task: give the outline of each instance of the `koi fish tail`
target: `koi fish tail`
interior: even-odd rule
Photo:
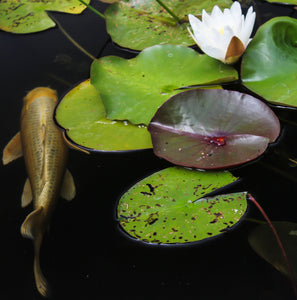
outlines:
[[[34,242],[35,253],[34,260],[34,274],[36,286],[38,291],[42,296],[47,297],[49,296],[49,290],[47,281],[44,276],[41,269],[40,264],[40,251],[42,239],[42,236],[41,238],[37,238]]]
[[[34,250],[35,254],[34,259],[34,273],[36,285],[38,291],[42,296],[47,297],[49,294],[49,290],[47,281],[44,276],[41,270],[40,263],[40,250],[43,237],[44,227],[44,210],[42,206],[28,215],[21,227],[21,234],[25,237],[30,238],[34,240]]]

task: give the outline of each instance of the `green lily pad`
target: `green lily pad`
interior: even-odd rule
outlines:
[[[297,50],[296,46],[297,42],[296,38],[297,34],[297,20],[289,17],[278,17],[270,20],[260,27],[247,49],[244,55],[241,68],[242,81],[245,86],[252,91],[263,97],[268,101],[277,104],[289,106],[297,106],[297,86],[296,82],[297,74]]]
[[[62,99],[57,108],[55,117],[58,123],[66,132],[65,136],[68,142],[75,147],[83,147],[90,151],[98,150],[99,151],[124,151],[151,148],[152,146],[150,136],[145,126],[138,126],[127,123],[129,122],[115,121],[111,121],[105,118],[105,110],[100,98],[99,94],[95,87],[90,84],[90,80],[87,80],[75,87]]]
[[[17,0],[13,1],[7,0],[0,0],[0,29],[6,31],[16,33],[31,33],[45,30],[55,26],[54,22],[45,11],[55,11],[76,14],[80,13],[87,7],[76,0],[48,0],[44,1],[28,0]],[[84,0],[88,4],[91,0]]]
[[[116,2],[120,2],[120,0],[100,0],[100,2],[111,4]]]
[[[291,5],[297,5],[297,0],[266,0],[267,2],[272,3],[279,3]]]
[[[91,69],[91,82],[99,91],[109,119],[124,120],[128,120],[135,124],[148,124],[160,105],[164,103],[170,97],[180,92],[179,88],[188,86],[229,82],[237,79],[237,73],[235,69],[218,61],[206,55],[201,55],[189,48],[181,46],[167,45],[158,45],[143,50],[137,57],[127,60],[119,57],[113,56],[104,57],[93,62]]]
[[[273,265],[276,269],[288,277],[290,277],[286,263],[282,253],[274,235],[271,229],[268,224],[264,224],[255,227],[251,232],[248,239],[250,245],[254,251],[269,263]],[[272,222],[279,236],[287,255],[296,283],[297,283],[297,255],[296,257],[297,249],[297,224],[292,222]]]
[[[247,207],[247,192],[207,197],[208,194],[237,180],[230,172],[205,172],[177,167],[171,167],[155,173],[139,182],[124,194],[119,201],[117,214],[121,227],[131,236],[146,242],[170,244],[175,243],[185,243],[198,241],[221,234],[229,229],[240,220],[246,211]]]
[[[218,5],[222,8],[230,7],[233,1],[227,0],[165,0],[164,4],[168,6],[175,15],[181,20],[181,24],[177,24],[176,22],[156,0],[131,0],[129,1],[120,1],[109,6],[105,13],[107,30],[114,42],[123,47],[138,50],[142,50],[148,47],[158,44],[163,44],[186,45],[184,46],[194,45],[195,43],[188,33],[187,28],[189,25],[187,14],[201,15],[203,9],[210,12],[214,5]]]

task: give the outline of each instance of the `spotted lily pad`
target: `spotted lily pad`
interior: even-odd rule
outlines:
[[[109,6],[105,13],[107,30],[113,41],[123,47],[138,50],[142,50],[148,47],[158,44],[166,44],[183,45],[187,46],[195,44],[193,40],[186,29],[189,24],[187,17],[189,13],[199,16],[202,12],[202,8],[210,12],[214,5],[218,5],[222,8],[230,7],[233,1],[227,0],[165,0],[164,2],[181,21],[181,25],[177,23],[156,0],[130,0],[126,1],[119,1]]]
[[[131,236],[146,242],[170,244],[175,243],[185,243],[198,241],[221,234],[227,231],[241,219],[247,208],[247,192],[220,195],[216,196],[208,196],[206,195],[237,180],[230,172],[205,172],[177,167],[171,167],[158,172],[144,179],[136,184],[121,197],[118,206],[118,218],[121,226]]]
[[[274,142],[280,133],[280,124],[278,119],[271,109],[261,101],[249,95],[234,91],[222,90],[207,90],[199,89],[184,92],[174,96],[161,106],[152,120],[148,128],[151,134],[155,154],[175,164],[190,167],[205,169],[225,168],[247,162],[257,157],[264,152],[270,142]]]
[[[66,132],[65,136],[68,142],[76,147],[82,147],[89,151],[123,151],[152,148],[150,136],[145,126],[138,126],[127,123],[129,122],[115,121],[111,121],[105,118],[105,110],[98,92],[95,87],[91,85],[89,79],[75,87],[67,94],[63,98],[57,107],[55,117],[58,123]]]
[[[254,251],[269,263],[273,265],[276,269],[288,277],[290,277],[286,263],[282,253],[274,235],[271,229],[268,224],[264,224],[255,227],[251,232],[248,239],[250,245]],[[281,240],[287,255],[296,283],[297,283],[297,255],[296,257],[297,249],[297,224],[292,222],[272,222]]]
[[[275,104],[293,106],[297,107],[297,87],[296,83],[297,71],[297,50],[296,46],[297,26],[297,20],[289,17],[278,17],[270,20],[259,28],[254,38],[249,45],[244,55],[241,68],[241,74],[243,83],[247,88],[261,96],[267,100]]]
[[[45,30],[55,26],[54,22],[45,11],[55,11],[76,14],[80,13],[87,7],[76,0],[43,0],[39,1],[33,0],[0,0],[0,29],[10,32],[17,33],[31,33]],[[88,4],[91,0],[84,0]]]
[[[104,57],[93,62],[91,69],[91,82],[98,90],[105,107],[108,119],[127,120],[135,124],[148,124],[158,108],[163,103],[172,96],[180,92],[179,88],[193,85],[230,82],[237,79],[237,73],[235,69],[216,60],[206,55],[201,55],[189,48],[181,46],[167,45],[162,46],[158,45],[143,50],[137,57],[128,60],[120,57],[112,56]]]

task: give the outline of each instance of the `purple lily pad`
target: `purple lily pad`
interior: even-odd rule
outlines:
[[[193,168],[206,169],[226,168],[253,160],[264,152],[269,144],[275,141],[280,133],[280,123],[273,111],[264,103],[258,99],[249,95],[238,92],[218,89],[199,89],[183,92],[172,97],[159,108],[148,127],[151,135],[155,154],[175,164]]]

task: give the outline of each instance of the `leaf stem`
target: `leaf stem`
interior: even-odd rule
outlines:
[[[70,42],[86,55],[92,60],[96,60],[96,57],[95,57],[86,50],[70,36],[58,21],[53,16],[53,15],[49,13],[51,12],[47,12],[47,13],[49,16],[56,24],[62,33],[67,37]]]
[[[77,0],[80,2],[84,5],[89,9],[99,16],[103,19],[105,20],[105,16],[97,10],[92,6],[86,3],[86,2],[82,0]]]
[[[160,0],[155,0],[170,14],[177,23],[181,24],[181,20],[173,13],[171,9],[169,9],[167,5],[166,5]]]
[[[255,200],[253,196],[249,194],[248,197],[249,200],[252,201],[259,210],[267,222],[273,233],[279,246],[286,264],[288,269],[289,274],[293,288],[296,297],[297,299],[297,289],[293,274],[292,269],[290,264],[285,250],[278,234],[274,226],[265,212],[259,203]]]

